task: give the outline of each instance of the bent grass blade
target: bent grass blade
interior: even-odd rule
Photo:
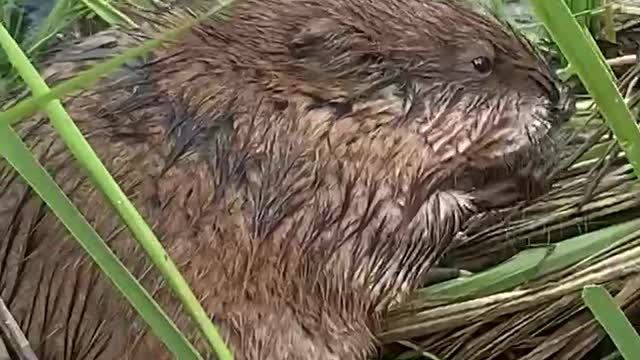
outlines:
[[[418,290],[420,295],[433,300],[452,299],[485,296],[507,290],[518,286],[524,283],[564,269],[600,252],[626,237],[634,238],[640,231],[640,218],[629,221],[570,238],[547,247],[532,248],[524,250],[505,262],[492,268],[474,275],[453,279]]]
[[[625,360],[633,360],[637,359],[640,353],[640,337],[621,309],[617,305],[612,297],[607,290],[600,286],[586,286],[582,292],[582,296],[585,303],[616,346]]]

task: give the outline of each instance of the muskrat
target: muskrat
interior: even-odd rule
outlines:
[[[65,106],[111,173],[158,235],[234,352],[236,359],[363,359],[374,353],[379,320],[389,306],[405,298],[446,249],[469,216],[523,199],[522,183],[544,190],[544,179],[536,175],[549,158],[544,152],[554,144],[554,131],[570,113],[570,97],[532,46],[512,30],[454,0],[386,0],[248,0],[235,4],[224,23],[199,23],[178,40],[64,101]],[[6,163],[0,161],[0,283],[3,298],[41,359],[163,359],[171,357],[56,219]],[[193,329],[173,297],[102,197],[75,164],[45,118],[34,116],[15,126],[62,188],[130,269],[190,336]],[[97,58],[104,58],[139,40],[119,32],[105,32],[56,54],[46,72],[51,83],[69,76]],[[209,351],[202,342],[195,341],[201,352]]]

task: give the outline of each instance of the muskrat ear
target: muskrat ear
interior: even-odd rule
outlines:
[[[325,56],[338,53],[353,47],[362,40],[357,36],[356,32],[344,25],[332,19],[326,18],[318,18],[309,22],[306,26],[302,27],[298,33],[293,36],[289,47],[291,52],[294,57],[299,59],[311,56],[322,58]]]

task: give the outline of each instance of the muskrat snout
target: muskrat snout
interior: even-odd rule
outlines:
[[[575,112],[575,96],[571,88],[563,84],[555,74],[555,71],[544,62],[542,71],[533,71],[529,77],[532,80],[538,85],[549,98],[551,105],[549,109],[550,113],[550,121],[554,124],[561,124],[568,120]],[[540,61],[545,62],[542,59]]]

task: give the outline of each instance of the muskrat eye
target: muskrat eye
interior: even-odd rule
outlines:
[[[492,63],[491,61],[488,57],[482,56],[475,58],[471,61],[475,69],[481,73],[488,73],[492,68]]]

